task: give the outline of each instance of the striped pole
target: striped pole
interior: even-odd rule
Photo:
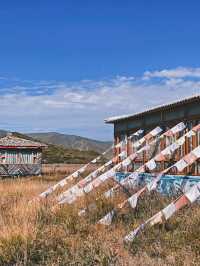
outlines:
[[[133,241],[136,236],[137,236],[139,232],[143,231],[147,225],[153,226],[156,224],[161,223],[166,220],[167,220],[176,212],[188,204],[195,202],[200,196],[200,182],[198,182],[198,183],[192,186],[189,190],[166,207],[157,213],[149,219],[143,223],[134,230],[132,231],[127,235],[124,237],[125,242],[129,242]],[[199,146],[193,150],[189,154],[185,156],[178,162],[180,164],[177,164],[173,165],[177,168],[177,171],[181,163],[179,162],[182,160],[185,162],[183,167],[185,168],[191,165],[197,160],[200,158],[200,146]]]
[[[138,156],[137,152],[128,156],[126,159],[119,163],[109,170],[101,175],[95,178],[91,181],[90,177],[86,177],[84,181],[84,185],[82,186],[81,184],[77,184],[73,187],[62,193],[61,194],[58,198],[59,204],[68,203],[70,204],[74,202],[78,197],[82,196],[86,193],[87,193],[91,192],[94,188],[96,188],[106,181],[110,178],[114,176],[116,171],[120,169],[121,167],[125,167],[131,164],[134,159]],[[163,131],[160,127],[157,127],[154,129],[149,133],[143,137],[141,138],[133,144],[135,148],[139,148],[142,145],[148,140],[152,139],[158,135]],[[90,182],[85,185],[85,180],[87,180],[88,178]]]

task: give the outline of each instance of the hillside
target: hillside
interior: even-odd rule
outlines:
[[[74,135],[60,134],[62,133],[52,132],[49,132],[45,133],[29,133],[25,135],[31,136],[30,137],[45,143],[50,144],[62,146],[69,149],[83,150],[86,151],[92,150],[98,152],[102,152],[106,149],[111,145],[111,142],[107,142],[99,141]]]
[[[99,153],[95,151],[91,150],[81,150],[69,148],[66,148],[60,145],[55,145],[49,144],[48,147],[43,150],[42,158],[42,162],[45,163],[49,164],[60,163],[79,164],[84,164],[90,161],[99,155]],[[25,135],[17,132],[12,133],[18,137],[32,140],[36,140],[30,136]]]
[[[49,164],[56,163],[60,163],[79,164],[84,164],[90,161],[96,157],[97,157],[99,153],[90,150],[86,151],[82,151],[75,149],[68,149],[64,147],[60,146],[52,145],[50,144],[47,149],[44,149],[43,151],[43,155],[42,159],[43,163],[47,163]]]
[[[0,130],[0,138],[5,137],[7,135],[8,131],[4,130]]]

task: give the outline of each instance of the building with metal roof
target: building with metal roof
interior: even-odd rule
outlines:
[[[138,113],[124,115],[112,117],[105,119],[105,122],[108,123],[116,123],[119,121],[123,121],[121,120],[140,118],[138,117],[144,116],[150,113],[151,114],[157,112],[171,110],[178,107],[179,106],[188,105],[188,106],[195,103],[200,103],[200,95],[195,95],[195,96],[187,98],[182,99],[178,101],[176,101],[161,105],[157,106],[151,108]]]
[[[172,125],[176,122],[180,120],[185,121],[192,121],[200,119],[200,94],[192,97],[183,99],[179,101],[174,102],[167,104],[154,107],[139,113],[132,114],[112,117],[105,119],[106,123],[114,124],[114,131],[116,136],[118,132],[123,132],[123,131],[132,133],[132,131],[136,130],[142,127],[147,129],[151,128],[155,125],[159,124],[164,126],[168,125]]]
[[[169,103],[164,105],[156,106],[147,110],[137,113],[107,118],[104,122],[114,125],[114,139],[115,145],[121,141],[126,138],[126,139],[135,132],[139,129],[143,129],[145,135],[158,125],[165,130],[166,130],[174,126],[180,122],[184,122],[187,126],[186,131],[190,129],[194,126],[200,123],[200,95],[196,95],[191,97],[179,100],[179,101]],[[200,144],[200,136],[198,132],[197,134],[190,139],[186,141],[182,151],[176,155],[176,160],[180,159],[183,155],[188,153],[193,148]],[[191,174],[200,174],[200,163],[198,163],[192,171]],[[146,162],[145,154],[137,163],[141,165]],[[132,152],[131,145],[127,144],[127,153],[129,154]],[[162,142],[156,148],[160,150],[163,146]],[[116,155],[121,152],[116,148],[115,153]]]

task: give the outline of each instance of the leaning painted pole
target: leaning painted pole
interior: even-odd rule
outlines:
[[[49,196],[51,194],[56,190],[59,188],[63,187],[69,182],[67,181],[72,181],[73,179],[78,178],[79,175],[85,172],[86,169],[91,165],[96,163],[101,160],[101,158],[111,150],[114,148],[118,148],[122,146],[123,145],[123,141],[121,141],[121,142],[115,145],[110,147],[100,155],[88,163],[83,166],[82,167],[66,177],[65,177],[57,183],[50,187],[46,190],[40,194],[39,193],[39,198],[45,198]],[[144,131],[141,129],[137,131],[130,136],[129,137],[130,140],[133,136],[139,136]]]
[[[83,187],[82,185],[76,185],[64,192],[58,197],[59,204],[68,203],[73,203],[78,197],[83,196],[86,192],[86,194],[90,192],[95,188],[96,188],[109,179],[115,175],[115,171],[119,170],[123,165],[125,167],[131,164],[138,155],[138,152],[135,152],[127,157],[126,159],[116,165],[105,173],[93,179],[92,181],[90,178],[88,183],[85,182],[86,181],[88,177],[85,178]],[[148,140],[154,138],[159,135],[162,131],[161,127],[156,127],[156,128],[142,138],[137,141],[133,146],[138,147],[145,143],[147,139]],[[141,148],[140,151],[141,153]]]
[[[144,172],[146,168],[153,165],[154,167],[150,169],[152,170],[156,168],[156,161],[160,162],[160,158],[165,159],[166,154],[167,155],[173,155],[174,152],[180,147],[184,144],[186,137],[191,137],[194,133],[197,128],[198,127],[194,127],[194,128],[181,137],[173,143],[167,147],[152,159],[138,169],[124,180],[121,183],[122,186],[127,186],[125,187],[133,188],[137,185],[138,179],[140,174]],[[181,171],[184,165],[182,161],[183,160],[181,160],[176,163],[168,168],[158,173],[154,179],[149,183],[151,184],[146,185],[138,190],[138,191],[118,205],[117,208],[115,208],[108,213],[101,219],[100,219],[98,223],[106,225],[110,225],[111,223],[115,213],[119,210],[123,208],[127,203],[134,209],[137,205],[138,198],[146,191],[150,191],[154,189],[157,185],[163,175],[170,171],[170,169],[177,165],[178,165],[178,170]],[[119,186],[113,188],[105,193],[106,196],[113,196],[114,192],[116,192],[119,187]],[[183,165],[182,167],[181,165],[181,161]]]
[[[134,230],[132,231],[127,235],[124,237],[125,242],[129,242],[133,241],[136,236],[142,231],[146,228],[147,225],[153,226],[154,225],[162,222],[169,219],[174,213],[188,204],[195,202],[200,196],[200,182],[198,182],[198,183],[194,185],[181,196],[179,197],[174,201],[166,207],[157,213],[149,219],[143,223]],[[181,164],[183,169],[191,165],[195,162],[200,158],[200,146],[199,146],[193,150],[187,155],[182,158],[179,162],[174,165],[177,169],[178,170]]]
[[[112,196],[121,188],[122,188],[126,191],[130,188],[134,188],[137,183],[137,178],[139,173],[141,173],[145,171],[145,165],[143,165],[132,174],[131,174],[116,185],[109,190],[104,193],[103,196],[107,198]],[[176,134],[181,132],[186,128],[184,123],[182,122],[180,123],[168,130],[164,133],[159,136],[158,139],[162,139],[162,138],[167,136],[174,137]],[[79,215],[81,215],[85,213],[86,209],[82,209],[81,211],[80,209]],[[151,163],[152,166],[152,160],[154,159],[150,159],[148,163],[145,164]],[[172,148],[171,146],[172,152],[174,149],[174,144],[172,144]],[[160,157],[163,157],[162,154],[163,153],[160,153]],[[154,157],[157,158],[158,158],[159,155],[158,155]],[[145,148],[146,150],[146,147],[145,146],[142,150]],[[137,151],[140,152],[140,151],[141,150]]]

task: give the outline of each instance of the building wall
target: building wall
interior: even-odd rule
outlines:
[[[42,171],[41,164],[0,164],[0,176],[4,177],[5,176],[25,176],[40,175]]]
[[[42,150],[40,149],[0,149],[0,176],[19,176],[36,175],[41,174],[41,168]]]
[[[194,103],[190,103],[171,108],[169,108],[166,110],[162,110],[153,112],[153,111],[143,115],[133,118],[125,119],[114,123],[114,133],[115,137],[119,136],[124,133],[125,134],[130,134],[137,130],[137,129],[142,128],[148,131],[154,127],[158,125],[165,127],[170,127],[177,123],[179,121],[188,122],[192,122],[200,120],[200,105],[199,101],[195,101]]]
[[[172,139],[168,138],[163,139],[153,147],[149,153],[145,152],[141,155],[139,159],[134,163],[133,169],[136,169],[143,164],[153,157],[156,153],[163,149],[182,135],[186,133],[190,129],[194,126],[200,123],[200,106],[199,101],[197,102],[191,103],[167,109],[168,110],[153,111],[148,113],[144,115],[119,121],[114,123],[114,139],[116,144],[133,133],[139,129],[143,129],[145,130],[144,134],[146,134],[150,131],[157,126],[161,126],[165,131],[180,122],[185,122],[188,128],[182,133]],[[173,158],[170,163],[174,163],[189,152],[200,144],[200,134],[198,133],[190,139],[188,139],[181,149],[176,152]],[[193,166],[189,167],[183,174],[189,173],[193,175],[200,175],[200,162],[198,162]],[[127,153],[130,154],[133,152],[131,143],[128,143],[127,148]],[[164,162],[160,164],[160,170],[166,168],[169,162]],[[115,155],[120,154],[120,149],[115,150]]]

